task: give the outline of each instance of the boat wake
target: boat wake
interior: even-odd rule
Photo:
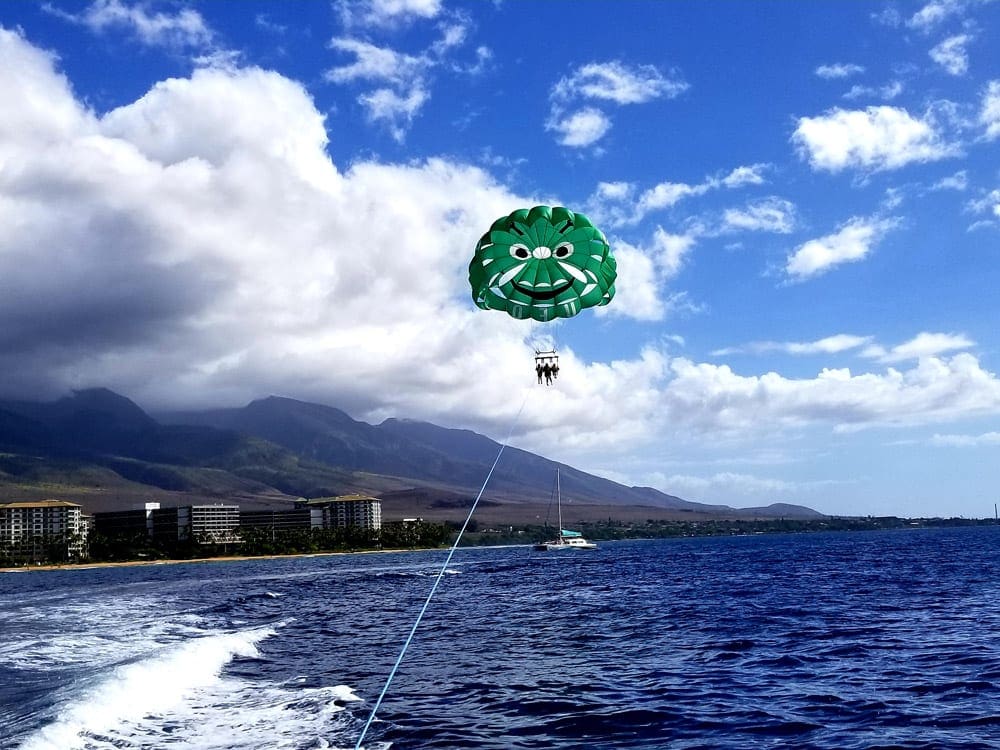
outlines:
[[[346,703],[360,700],[348,686],[309,687],[297,681],[281,684],[262,684],[224,673],[228,664],[238,673],[238,660],[261,660],[258,645],[277,632],[271,626],[235,632],[222,632],[169,645],[137,661],[94,675],[89,685],[77,684],[51,721],[23,741],[18,750],[102,750],[169,746],[178,750],[240,750],[265,747],[300,750],[335,747],[334,743],[345,744],[352,726],[345,715],[341,726],[335,715],[343,711]]]

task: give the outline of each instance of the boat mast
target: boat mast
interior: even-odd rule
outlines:
[[[559,533],[559,538],[562,538],[563,534],[563,525],[561,511],[561,499],[560,476],[559,470],[557,467],[557,507],[558,511]]]

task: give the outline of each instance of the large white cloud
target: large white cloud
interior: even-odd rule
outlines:
[[[739,374],[726,367],[673,357],[655,345],[611,362],[585,360],[565,346],[559,389],[532,390],[530,338],[578,323],[540,326],[474,308],[467,288],[467,265],[475,240],[495,218],[528,203],[480,169],[440,158],[400,165],[360,161],[343,172],[329,158],[324,118],[302,85],[260,68],[199,70],[189,77],[161,81],[135,102],[101,115],[80,104],[51,57],[11,31],[0,31],[0,93],[7,106],[0,128],[0,369],[4,396],[56,397],[73,387],[109,386],[152,408],[238,404],[271,393],[335,404],[364,419],[398,414],[505,435],[526,391],[532,394],[515,434],[519,445],[580,463],[615,451],[624,454],[684,433],[736,433],[751,442],[758,431],[805,423],[836,425],[942,421],[964,415],[1000,412],[1000,383],[970,353],[921,358],[911,369],[853,374],[839,369],[824,370],[812,378],[791,379],[778,374]],[[641,277],[653,273],[658,294],[683,265],[692,240],[663,230],[645,247],[621,253],[623,293],[648,294]],[[636,297],[655,318],[671,300]],[[611,337],[620,320],[589,316],[584,324],[606,327]]]
[[[882,105],[869,107],[864,110],[846,110],[835,108],[820,116],[800,118],[792,138],[803,158],[807,158],[814,169],[836,172],[851,168],[873,171],[897,169],[911,163],[930,162],[956,155],[959,147],[949,143],[930,120],[915,117],[904,109]]]

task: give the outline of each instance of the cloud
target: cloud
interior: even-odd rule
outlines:
[[[899,219],[865,218],[856,217],[841,226],[835,233],[809,241],[800,246],[788,257],[785,270],[793,280],[803,280],[821,275],[840,264],[861,261],[885,235],[899,224]]]
[[[923,6],[906,21],[906,26],[928,33],[952,16],[957,15],[964,11],[965,3],[961,0],[933,0]]]
[[[688,89],[689,85],[674,72],[667,77],[652,65],[627,66],[618,60],[604,63],[590,63],[582,66],[570,76],[560,79],[553,88],[552,98],[562,101],[570,101],[580,97],[609,101],[619,105],[643,103],[659,98],[675,98]]]
[[[1000,80],[994,80],[989,82],[983,95],[979,117],[979,122],[985,129],[986,138],[992,140],[1000,137]]]
[[[391,89],[382,88],[361,95],[358,100],[367,108],[371,121],[385,121],[392,136],[397,142],[402,142],[416,115],[429,98],[429,93],[419,84],[414,84],[404,96]]]
[[[973,213],[980,214],[984,213],[990,215],[996,219],[1000,219],[1000,189],[995,189],[985,195],[981,198],[970,201],[966,206],[967,210]],[[996,222],[987,220],[976,223],[987,226],[994,226]]]
[[[581,106],[581,102],[591,100],[619,105],[640,104],[660,98],[676,98],[689,87],[675,70],[666,75],[653,65],[628,66],[620,61],[585,64],[568,76],[562,77],[553,87],[550,93],[551,106],[545,129],[558,133],[560,145],[578,148],[591,146],[603,137],[611,128],[611,119],[603,110],[593,105]]]
[[[795,206],[790,201],[772,196],[749,204],[744,209],[728,209],[724,211],[721,232],[746,231],[760,231],[773,233],[786,234],[793,230],[795,223]]]
[[[717,472],[709,476],[701,476],[684,474],[662,475],[650,477],[647,481],[649,485],[688,497],[714,497],[716,502],[728,502],[726,498],[734,495],[767,497],[772,496],[787,497],[836,484],[844,484],[847,480],[824,480],[809,482],[798,482],[734,472]]]
[[[1000,432],[989,432],[976,435],[948,434],[935,434],[930,440],[930,445],[938,447],[972,447],[993,446],[1000,445]]]
[[[489,50],[481,46],[476,51],[477,62],[470,66],[463,66],[450,61],[448,54],[467,40],[469,28],[461,23],[452,23],[441,26],[439,38],[420,54],[412,55],[351,37],[337,37],[331,40],[329,48],[354,56],[354,62],[330,68],[323,74],[326,81],[342,85],[370,82],[376,87],[359,94],[358,101],[366,111],[369,121],[383,124],[397,142],[402,142],[419,112],[430,98],[430,79],[434,70],[445,67],[453,72],[465,75],[476,75],[482,70],[490,56]],[[397,9],[401,13],[411,6],[430,9],[431,3],[380,2],[376,4],[381,8]]]
[[[390,27],[408,24],[416,20],[425,20],[437,17],[442,11],[442,0],[337,0],[333,6],[338,9],[342,23],[346,26]]]
[[[754,342],[734,347],[729,347],[713,351],[712,356],[726,356],[732,354],[742,353],[761,354],[769,352],[780,352],[796,355],[802,355],[838,353],[872,344],[873,336],[860,336],[849,334],[836,334],[811,342],[784,342],[766,341]]]
[[[0,161],[9,166],[0,176],[0,384],[4,397],[54,398],[73,388],[107,385],[152,409],[237,405],[271,393],[336,405],[367,421],[398,415],[505,435],[521,404],[520,385],[532,382],[530,340],[559,329],[476,309],[468,295],[467,268],[472,242],[498,217],[529,201],[475,167],[442,158],[396,164],[360,160],[342,169],[329,158],[325,119],[302,84],[260,68],[209,69],[159,82],[135,100],[101,116],[80,103],[52,57],[13,32],[0,29],[0,93],[7,107],[0,121]],[[1000,381],[969,352],[920,358],[914,367],[857,373],[833,369],[795,380],[776,373],[740,374],[725,366],[672,357],[655,345],[613,361],[591,361],[562,345],[560,387],[528,403],[514,433],[515,445],[584,462],[591,456],[628,453],[666,438],[707,432],[752,441],[761,433],[813,423],[831,427],[936,423],[972,416],[1000,414]],[[655,278],[664,316],[691,303],[683,294],[664,294],[665,283],[686,261],[689,241],[665,231],[654,234],[635,267]],[[658,313],[649,297],[635,303]],[[600,322],[614,333],[615,317]],[[566,326],[595,323],[573,319]]]
[[[846,78],[865,72],[865,67],[856,64],[842,63],[819,65],[814,72],[818,77],[829,80]]]
[[[356,59],[352,64],[331,68],[325,72],[324,76],[329,82],[342,83],[359,80],[387,81],[400,84],[408,84],[428,67],[429,60],[400,53],[388,48],[381,48],[371,43],[349,38],[334,38],[330,43],[330,47],[354,55]]]
[[[1000,382],[994,374],[982,369],[975,357],[966,352],[949,358],[923,358],[910,370],[902,371],[890,368],[886,372],[853,374],[847,369],[824,369],[814,378],[790,379],[773,372],[757,376],[738,375],[725,365],[699,364],[683,358],[670,360],[671,378],[664,388],[662,408],[675,425],[708,432],[752,430],[762,424],[787,427],[826,422],[839,431],[881,425],[921,424],[946,421],[979,414],[996,414],[1000,408]]]
[[[691,304],[684,293],[667,294],[666,285],[678,275],[696,240],[695,236],[672,234],[657,226],[650,244],[645,247],[636,246],[621,240],[613,240],[613,245],[619,271],[619,276],[616,285],[616,305],[597,309],[597,314],[603,317],[626,317],[646,321],[663,320],[668,314],[679,311],[696,312],[700,309]]]
[[[626,182],[600,183],[588,202],[589,212],[614,227],[637,224],[650,213],[671,208],[686,199],[701,196],[713,191],[724,189],[736,189],[746,186],[756,186],[766,183],[764,175],[772,166],[758,163],[736,167],[725,175],[707,176],[701,183],[693,184],[665,181],[645,190],[636,196],[635,185]]]
[[[522,199],[499,187],[481,170],[440,160],[403,166],[359,163],[344,175],[329,161],[324,119],[302,86],[275,73],[256,69],[196,71],[190,78],[163,80],[138,100],[99,118],[76,102],[67,81],[53,70],[54,60],[12,32],[0,31],[0,88],[13,114],[0,121],[0,158],[20,164],[0,180],[0,319],[0,362],[6,389],[56,396],[73,387],[105,384],[153,404],[173,401],[189,390],[211,400],[239,401],[276,391],[336,401],[335,393],[362,409],[374,405],[362,381],[377,372],[391,391],[405,400],[423,378],[448,380],[449,352],[465,350],[464,337],[493,342],[501,352],[531,331],[531,325],[511,327],[498,316],[474,314],[463,289],[470,238]],[[434,242],[414,242],[401,252],[400,242],[417,235],[436,238]],[[455,195],[469,196],[471,203],[456,211]],[[419,348],[418,361],[443,361],[420,369],[412,365]]]
[[[933,184],[930,189],[933,191],[944,190],[950,190],[963,191],[967,189],[968,185],[968,175],[966,170],[961,170],[950,176],[945,177]]]
[[[848,111],[837,108],[815,118],[801,117],[792,138],[802,158],[807,158],[814,169],[836,172],[849,168],[877,171],[897,169],[911,163],[935,161],[958,154],[957,146],[946,143],[929,119],[917,119],[903,109],[883,105]]]
[[[880,346],[871,346],[864,352],[864,356],[877,359],[881,362],[890,363],[934,357],[953,351],[967,349],[975,346],[975,342],[963,334],[951,334],[927,332],[921,332],[912,339],[887,351]]]
[[[602,309],[605,315],[627,317],[643,321],[653,321],[662,320],[666,311],[664,297],[661,293],[661,283],[654,259],[648,251],[623,241],[614,241],[614,253],[618,266],[618,278],[616,282],[616,295],[615,304]]]
[[[873,87],[860,85],[855,85],[843,95],[843,98],[851,100],[866,98],[873,98],[885,101],[890,101],[901,95],[905,87],[901,81],[896,80],[879,87]]]
[[[766,182],[763,173],[770,168],[768,164],[757,164],[746,166],[741,166],[734,169],[727,175],[721,179],[721,183],[724,187],[732,189],[748,185],[760,185]]]
[[[142,2],[131,6],[120,0],[95,0],[87,8],[77,14],[69,13],[48,4],[43,6],[46,11],[65,20],[85,26],[95,33],[101,33],[111,29],[123,29],[132,33],[141,43],[152,46],[181,48],[186,47],[203,47],[213,43],[214,34],[198,11],[188,8],[179,9],[175,14],[162,12],[150,13]]]
[[[657,227],[654,233],[653,244],[654,253],[657,260],[656,264],[665,279],[669,280],[674,278],[679,272],[687,256],[695,245],[696,236],[689,234],[676,234],[665,231],[662,227]]]
[[[967,34],[959,34],[946,39],[931,49],[929,53],[931,59],[945,69],[950,75],[957,76],[963,75],[968,71],[969,60],[966,46],[971,40],[971,36]]]
[[[600,109],[588,107],[577,111],[551,119],[546,124],[546,129],[559,133],[559,144],[570,147],[584,147],[592,145],[602,138],[611,129],[611,120]]]

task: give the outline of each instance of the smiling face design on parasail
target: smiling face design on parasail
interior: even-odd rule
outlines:
[[[585,216],[562,207],[537,206],[531,209],[521,209],[497,220],[479,242],[469,268],[469,277],[474,301],[480,308],[502,310],[519,319],[531,318],[540,321],[572,317],[586,307],[608,304],[614,295],[614,283],[617,276],[616,263],[605,237]]]

